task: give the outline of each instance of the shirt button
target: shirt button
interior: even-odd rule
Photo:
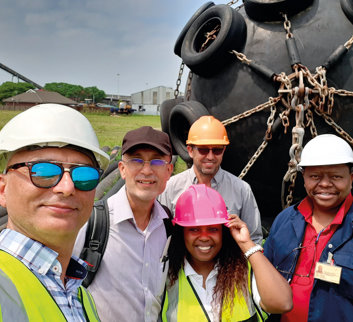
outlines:
[[[55,265],[54,267],[53,265],[53,270],[54,272],[58,272],[59,271],[59,267]]]
[[[329,243],[328,248],[333,248],[333,246],[334,245],[330,244]]]
[[[42,268],[41,267],[38,271],[39,274],[44,274],[44,269]]]
[[[149,265],[149,263],[145,263],[145,266],[148,267]]]

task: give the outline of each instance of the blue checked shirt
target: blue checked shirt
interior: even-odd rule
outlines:
[[[71,258],[66,274],[66,285],[64,286],[60,278],[62,272],[62,268],[60,263],[57,259],[58,254],[54,251],[40,243],[29,238],[15,231],[8,229],[4,229],[0,235],[0,249],[5,251],[19,260],[30,269],[47,289],[50,293],[58,305],[68,321],[86,321],[85,315],[81,303],[78,298],[78,289],[87,273],[86,268],[86,263],[74,256]]]

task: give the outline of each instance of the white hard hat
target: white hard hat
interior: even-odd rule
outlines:
[[[43,147],[63,147],[67,145],[72,145],[92,151],[99,165],[102,169],[106,169],[109,163],[109,157],[105,152],[100,149],[98,140],[93,128],[87,118],[79,112],[67,106],[56,104],[39,104],[17,115],[8,122],[0,131],[0,171],[6,166],[8,154],[27,146],[36,145]]]
[[[324,134],[315,137],[306,144],[301,154],[301,160],[298,165],[299,169],[306,166],[316,166],[327,165],[344,164],[353,163],[353,152],[351,146],[343,139],[335,135],[331,134]]]

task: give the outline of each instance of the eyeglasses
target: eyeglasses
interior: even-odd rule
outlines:
[[[294,273],[297,262],[297,259],[301,251],[312,246],[302,246],[302,244],[292,250],[276,267],[277,270],[282,273],[287,275],[287,279],[292,275],[300,277],[310,277],[311,272],[315,262],[316,254],[316,248],[317,243],[315,243],[314,248],[314,252],[313,259],[310,265],[309,272],[306,274],[302,274]],[[279,268],[281,265],[289,256],[293,256],[293,259],[291,263],[290,267],[288,271],[284,270],[282,270]]]
[[[64,172],[69,172],[72,180],[76,189],[83,191],[90,191],[96,188],[99,182],[100,177],[103,173],[103,169],[96,168],[86,165],[66,162],[50,161],[38,161],[36,162],[24,162],[11,165],[6,169],[6,173],[10,170],[15,170],[24,167],[28,167],[31,181],[36,187],[43,188],[50,188],[55,186],[59,183],[63,176]],[[62,164],[74,165],[69,168],[64,168]]]
[[[132,159],[124,160],[122,161],[125,162],[132,168],[136,170],[138,170],[142,169],[145,163],[149,164],[150,166],[153,170],[157,170],[161,169],[166,165],[171,163],[161,159],[155,159],[148,161],[138,158],[130,158]]]
[[[204,148],[196,147],[196,146],[193,148],[197,149],[200,154],[204,156],[208,155],[211,150],[213,154],[218,156],[222,154],[224,150],[224,147],[220,148],[210,148],[206,147]]]

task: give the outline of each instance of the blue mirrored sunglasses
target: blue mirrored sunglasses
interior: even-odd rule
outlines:
[[[72,180],[76,189],[83,191],[90,191],[96,188],[99,182],[100,176],[104,173],[102,169],[97,168],[86,165],[66,162],[65,163],[54,161],[38,161],[34,162],[24,162],[11,165],[6,169],[6,173],[10,170],[15,170],[25,166],[29,169],[30,179],[35,186],[41,188],[50,188],[55,186],[59,183],[63,176],[64,172],[69,172]],[[62,164],[73,165],[69,168],[64,168]]]

